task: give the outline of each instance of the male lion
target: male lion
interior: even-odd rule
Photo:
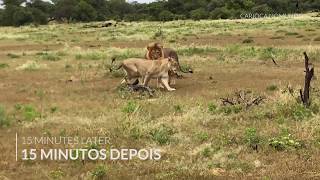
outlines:
[[[154,42],[148,44],[147,49],[148,50],[146,54],[145,53],[145,58],[149,60],[158,60],[164,58],[169,58],[169,57],[176,61],[179,70],[184,73],[192,73],[194,72],[190,69],[187,71],[183,70],[180,65],[178,56],[176,51],[170,48],[163,48],[163,47],[160,43],[156,42]],[[169,84],[171,84],[171,81],[172,77],[182,78],[182,75],[180,75],[176,72],[169,71]]]
[[[171,58],[167,58],[155,61],[151,61],[137,58],[130,58],[125,60],[121,63],[121,64],[116,70],[123,68],[126,74],[125,78],[123,79],[121,83],[129,83],[133,79],[142,78],[144,87],[145,86],[147,86],[151,78],[157,78],[159,83],[160,83],[169,91],[173,91],[177,89],[175,89],[170,87],[168,82],[169,76],[169,71],[171,71],[176,72],[178,68],[178,64]]]

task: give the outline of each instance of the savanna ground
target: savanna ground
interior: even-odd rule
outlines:
[[[0,175],[1,179],[89,179],[93,178],[124,179],[206,179],[247,178],[270,179],[319,178],[320,164],[320,122],[319,107],[320,99],[318,73],[320,50],[320,19],[309,15],[304,15],[299,17],[246,20],[188,21],[177,21],[162,23],[148,22],[134,23],[119,23],[117,27],[99,28],[85,28],[84,24],[55,24],[36,27],[32,26],[0,28],[0,101],[1,105],[0,118]],[[111,138],[112,147],[122,148],[161,148],[162,159],[158,161],[143,161],[135,159],[130,161],[21,161],[15,162],[15,132],[22,136],[106,136]],[[178,51],[183,68],[192,67],[194,74],[184,74],[184,78],[176,81],[176,92],[168,92],[157,89],[154,97],[128,92],[119,86],[122,76],[122,72],[110,73],[108,69],[112,56],[117,58],[116,64],[128,57],[143,57],[147,43],[157,41]],[[312,105],[308,110],[299,103],[298,92],[304,83],[304,51],[306,51],[315,67],[316,78],[312,81]],[[266,97],[261,105],[246,108],[242,105],[230,106],[222,105],[220,98],[230,96],[238,90],[251,91],[253,95]],[[273,65],[271,57],[276,59],[278,66]]]

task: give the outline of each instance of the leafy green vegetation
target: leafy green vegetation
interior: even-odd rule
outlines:
[[[298,141],[294,138],[293,137],[286,129],[283,129],[279,135],[279,136],[269,139],[269,145],[275,149],[279,151],[286,150],[288,150],[300,148],[302,147],[302,143]]]
[[[153,140],[159,144],[162,145],[166,145],[170,143],[171,137],[174,133],[173,129],[167,126],[162,124],[159,128],[153,129],[150,133],[152,140]]]

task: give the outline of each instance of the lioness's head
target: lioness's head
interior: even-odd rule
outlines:
[[[173,71],[174,73],[178,73],[177,72],[179,69],[179,64],[174,58],[170,57],[168,59],[168,64],[169,70]]]
[[[161,59],[163,56],[163,46],[159,43],[152,43],[148,44],[147,48],[149,55],[150,58],[154,60]]]

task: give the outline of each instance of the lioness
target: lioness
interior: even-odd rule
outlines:
[[[167,58],[155,61],[151,61],[143,59],[135,58],[129,58],[131,59],[124,60],[121,64],[116,70],[123,68],[126,74],[125,78],[123,79],[121,83],[129,83],[133,79],[142,78],[144,87],[145,86],[147,86],[151,78],[157,78],[159,83],[160,83],[169,91],[173,91],[177,89],[175,89],[170,87],[168,82],[169,76],[169,71],[171,71],[176,72],[178,68],[178,64],[171,58]]]
[[[175,60],[178,64],[179,66],[179,70],[184,73],[192,73],[194,72],[190,69],[187,71],[183,70],[180,65],[178,56],[177,52],[173,49],[169,48],[163,48],[163,47],[160,43],[156,42],[152,42],[154,43],[149,43],[147,46],[147,51],[145,55],[145,58],[149,60],[158,60],[162,58],[166,58],[170,57]],[[180,76],[176,74],[178,77]]]

